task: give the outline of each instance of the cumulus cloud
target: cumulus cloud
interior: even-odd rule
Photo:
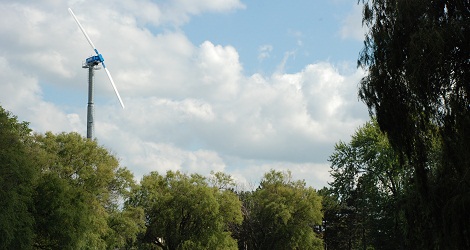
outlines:
[[[347,73],[340,73],[336,64],[321,62],[309,64],[298,72],[288,74],[280,70],[268,75],[258,74],[246,75],[236,47],[207,41],[194,45],[183,32],[177,28],[155,33],[148,25],[161,27],[170,24],[176,26],[189,21],[190,17],[205,12],[221,12],[244,8],[243,4],[238,0],[170,1],[155,2],[140,0],[120,4],[109,1],[99,1],[93,9],[82,1],[73,1],[71,7],[104,57],[127,108],[121,110],[103,70],[96,72],[95,106],[96,136],[100,142],[116,154],[123,164],[129,168],[139,177],[151,171],[179,170],[207,174],[211,171],[226,171],[244,183],[259,181],[263,173],[271,169],[290,169],[301,178],[308,180],[309,184],[325,185],[328,180],[326,157],[336,141],[347,138],[367,117],[367,111],[356,99],[356,83],[365,74],[360,70],[352,70]],[[54,132],[75,131],[85,134],[87,71],[81,68],[81,62],[93,52],[68,12],[65,3],[50,1],[42,5],[24,2],[7,1],[1,3],[0,31],[2,51],[0,55],[0,104],[23,119],[31,122],[32,127],[39,132],[50,130]],[[82,103],[59,104],[49,93],[69,87],[75,95],[83,94]],[[260,58],[266,58],[272,50],[272,45],[260,46]],[[286,54],[285,61],[293,54]]]
[[[226,100],[224,101],[231,100],[238,94],[238,86],[241,76],[242,67],[239,61],[239,56],[235,48],[228,46],[224,47],[220,45],[215,46],[211,42],[207,41],[200,46],[200,50],[198,54],[197,64],[199,71],[202,75],[202,84],[205,85],[204,89],[204,93],[213,94],[209,96],[211,99]],[[196,87],[200,88],[201,86]]]
[[[294,74],[282,74],[276,73],[270,76],[255,75],[249,76],[240,75],[232,76],[239,89],[235,96],[230,92],[224,92],[219,96],[208,95],[200,97],[198,91],[192,96],[180,100],[153,97],[149,98],[141,98],[135,97],[127,103],[127,109],[106,117],[106,122],[117,128],[112,134],[102,134],[113,130],[105,126],[97,131],[98,137],[110,145],[120,141],[133,143],[124,143],[119,151],[132,157],[133,161],[125,161],[140,170],[141,174],[150,169],[158,170],[176,168],[185,171],[201,170],[205,171],[226,169],[240,174],[252,169],[257,172],[257,179],[261,178],[263,172],[270,168],[281,170],[291,168],[304,171],[311,167],[310,173],[315,174],[308,179],[325,185],[328,180],[325,170],[326,155],[332,152],[334,143],[341,139],[345,140],[356,127],[363,123],[367,115],[365,110],[357,100],[355,86],[364,73],[358,70],[348,75],[341,75],[335,66],[328,63],[319,63],[306,66],[302,71]],[[203,73],[199,79],[194,79],[200,86],[202,92],[207,91],[211,94],[213,86],[206,85]],[[238,158],[236,165],[244,165],[239,169],[233,169],[233,158]],[[101,113],[115,113],[111,106]],[[252,181],[238,176],[245,184]],[[123,134],[128,135],[121,138],[115,134]],[[134,145],[136,150],[128,151]]]

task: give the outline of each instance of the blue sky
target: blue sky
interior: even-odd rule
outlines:
[[[362,45],[362,41],[349,37],[342,37],[341,31],[347,16],[351,14],[356,1],[315,1],[301,0],[287,1],[277,0],[273,1],[265,0],[243,2],[246,8],[226,13],[213,13],[195,16],[189,23],[182,26],[184,32],[196,45],[208,39],[217,44],[233,45],[237,49],[246,74],[252,74],[258,72],[271,73],[276,70],[288,53],[289,55],[284,71],[288,73],[298,72],[307,64],[320,61],[343,62],[355,62]],[[263,59],[259,57],[262,47],[266,48],[267,57]]]
[[[169,0],[163,1],[141,0],[118,2],[109,0],[21,1],[6,0],[0,3],[0,105],[24,120],[37,132],[77,132],[86,136],[87,71],[81,68],[81,62],[94,53],[66,9],[71,8],[105,59],[127,109],[122,110],[103,69],[97,71],[95,81],[95,128],[97,141],[116,155],[122,165],[130,169],[138,179],[152,171],[178,170],[190,173],[195,172],[206,175],[213,171],[221,171],[231,174],[242,188],[253,188],[264,173],[272,169],[283,171],[290,170],[295,178],[302,179],[315,188],[322,188],[330,179],[328,158],[339,140],[347,141],[357,128],[369,119],[366,106],[357,99],[357,84],[366,72],[356,68],[357,57],[362,46],[361,7],[356,5],[356,1],[340,0],[313,1],[299,0],[288,1],[198,0]]]

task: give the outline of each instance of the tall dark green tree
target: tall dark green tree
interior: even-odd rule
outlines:
[[[359,65],[367,70],[367,76],[362,79],[360,86],[360,97],[368,106],[371,113],[375,114],[381,129],[386,132],[393,147],[399,151],[414,170],[414,187],[409,192],[416,197],[414,205],[416,211],[408,213],[407,219],[409,224],[407,238],[412,248],[423,248],[470,249],[470,217],[467,212],[470,205],[470,133],[470,44],[470,0],[417,0],[413,1],[393,0],[359,0],[364,3],[363,23],[369,30],[366,37],[364,48],[360,55]],[[433,159],[433,144],[439,142],[440,156]]]
[[[33,208],[33,202],[32,195],[34,191],[34,184],[37,173],[34,160],[31,156],[33,152],[29,146],[30,140],[29,136],[30,130],[27,123],[18,121],[16,117],[9,112],[0,107],[0,249],[31,249],[34,237],[34,229],[33,231],[34,219],[31,211]]]

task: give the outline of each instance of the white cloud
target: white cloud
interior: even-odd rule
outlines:
[[[136,25],[142,26],[146,24],[151,24],[156,26],[161,25],[165,18],[159,5],[155,4],[151,1],[145,0],[136,0],[132,1],[124,1],[113,3],[113,5],[120,5],[121,13],[116,13],[115,19],[121,20],[122,24],[132,25]],[[135,14],[138,13],[138,15]]]
[[[316,173],[313,177],[308,177],[309,181],[326,184],[328,174],[324,172],[327,155],[332,152],[334,143],[340,140],[346,140],[356,127],[363,123],[367,116],[365,109],[357,100],[355,86],[364,73],[358,70],[348,75],[341,75],[335,67],[328,63],[307,65],[302,71],[294,74],[274,74],[268,77],[257,74],[249,77],[232,73],[226,76],[234,78],[225,80],[236,82],[240,89],[235,96],[229,92],[224,92],[219,96],[207,95],[202,98],[194,98],[202,92],[212,93],[213,86],[204,84],[206,74],[201,74],[200,79],[192,79],[199,84],[200,90],[194,93],[194,97],[189,97],[178,100],[158,97],[144,98],[133,97],[127,104],[126,110],[102,118],[118,130],[111,135],[97,133],[98,138],[106,140],[106,144],[115,145],[119,142],[127,142],[118,148],[121,155],[126,155],[126,164],[140,170],[158,170],[177,169],[188,171],[198,168],[205,171],[225,169],[232,171],[231,158],[236,157],[246,165],[232,173],[246,173],[244,169],[254,169],[259,177],[270,168],[279,169],[281,165],[303,171],[312,166],[311,173]],[[109,106],[99,113],[113,114],[116,107]],[[108,127],[102,127],[103,133],[113,131]],[[222,64],[234,55],[228,53]],[[212,75],[217,76],[220,72],[214,71]],[[114,134],[126,134],[123,138]],[[256,161],[258,165],[252,165],[250,161]],[[315,172],[322,170],[323,176]],[[211,56],[209,62],[215,62]],[[200,51],[206,50],[201,46]],[[250,182],[254,180],[243,180]]]
[[[140,136],[128,130],[121,130],[120,126],[114,123],[104,122],[97,123],[97,133],[101,142],[107,145],[112,145],[113,150],[115,150],[123,165],[129,167],[133,172],[136,178],[139,179],[144,175],[153,171],[157,171],[163,173],[169,170],[177,170],[189,173],[199,173],[207,176],[211,171],[225,171],[226,166],[224,161],[215,151],[200,149],[188,150],[175,146],[171,142],[161,143],[154,140],[150,137]]]
[[[205,93],[213,94],[208,98],[223,100],[231,100],[238,94],[238,84],[240,80],[242,67],[239,61],[239,57],[237,52],[234,47],[228,46],[224,47],[219,45],[215,46],[211,42],[207,41],[200,46],[197,62],[198,70],[202,76],[201,83],[206,86],[197,86],[199,89],[203,87]]]

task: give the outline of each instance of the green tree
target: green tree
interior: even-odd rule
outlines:
[[[239,249],[323,249],[321,240],[314,231],[315,225],[320,225],[322,217],[321,208],[321,198],[312,187],[306,187],[305,182],[292,180],[290,172],[278,172],[273,170],[265,174],[258,189],[253,192],[245,192],[240,195],[243,202],[244,222],[237,235],[239,238]]]
[[[134,184],[132,174],[126,169],[119,166],[117,159],[95,141],[89,140],[76,133],[63,133],[55,135],[49,132],[44,135],[35,135],[35,142],[43,151],[37,162],[42,174],[41,179],[38,183],[35,199],[36,236],[36,244],[37,248],[58,249],[106,249],[111,242],[113,249],[124,246],[128,237],[131,241],[139,231],[139,224],[143,219],[137,210],[123,211],[119,209],[119,203],[126,199],[130,189]],[[120,223],[126,225],[127,231],[116,231],[123,227]]]
[[[339,195],[335,194],[334,189],[325,187],[318,192],[322,197],[322,202],[323,222],[320,232],[326,249],[360,249],[361,243],[359,220],[354,208],[345,202],[341,202]]]
[[[26,122],[19,122],[16,117],[9,112],[0,107],[0,212],[0,249],[31,249],[34,236],[34,219],[31,213],[33,206],[32,195],[34,191],[34,184],[37,171],[35,167],[34,160],[31,156],[33,152],[29,146],[30,141],[29,134],[31,131]]]
[[[110,213],[108,219],[108,224],[109,228],[108,232],[105,237],[107,245],[107,249],[113,250],[118,249],[132,249],[132,246],[137,242],[137,238],[140,233],[144,232],[145,226],[144,210],[138,206],[137,208],[131,207],[127,207],[122,210],[117,210]]]
[[[126,169],[119,166],[118,161],[105,148],[98,146],[96,142],[86,139],[75,133],[63,133],[56,135],[49,133],[32,135],[26,122],[19,123],[16,117],[0,107],[0,244],[0,249],[116,249],[123,248],[135,241],[137,236],[144,228],[144,218],[142,209],[138,208],[123,209],[122,204],[129,196],[131,188],[135,185],[132,174]]]
[[[410,197],[415,197],[413,205],[415,212],[410,211],[407,216],[409,226],[407,236],[410,248],[427,248],[466,249],[470,248],[470,218],[467,214],[470,203],[470,148],[468,144],[470,140],[470,60],[470,2],[466,0],[418,0],[414,1],[384,0],[361,0],[364,4],[363,22],[369,29],[363,50],[360,55],[359,65],[367,70],[367,76],[363,78],[360,84],[360,97],[368,105],[370,112],[375,114],[381,129],[386,132],[392,145],[414,170],[414,182],[409,191]],[[434,151],[436,141],[440,150],[439,157],[435,157]]]
[[[141,237],[140,248],[157,249],[236,249],[236,242],[231,236],[228,227],[230,223],[240,224],[242,219],[240,209],[241,205],[237,197],[232,191],[224,189],[219,186],[210,186],[205,178],[197,174],[187,175],[180,172],[167,171],[166,176],[153,172],[143,177],[138,188],[133,190],[133,194],[126,206],[141,207],[145,210],[146,226],[146,231]],[[219,174],[215,176],[217,183],[224,183],[223,176]]]
[[[380,130],[376,121],[372,120],[358,129],[351,139],[350,143],[340,142],[336,144],[334,153],[330,156],[332,180],[330,190],[324,190],[330,204],[324,203],[324,209],[331,209],[325,211],[325,218],[329,226],[325,232],[327,244],[331,246],[347,239],[343,245],[348,245],[348,249],[365,248],[369,246],[382,249],[398,249],[403,247],[404,235],[404,217],[405,209],[403,205],[405,199],[407,184],[412,179],[412,170],[401,165],[397,154],[390,145],[386,136]],[[348,235],[348,238],[338,238],[333,236]]]
[[[86,203],[86,197],[81,190],[74,187],[54,173],[46,173],[40,177],[35,189],[34,202],[35,234],[36,234],[34,246],[39,249],[79,249],[81,243],[88,226],[87,220],[89,215],[89,209]]]

